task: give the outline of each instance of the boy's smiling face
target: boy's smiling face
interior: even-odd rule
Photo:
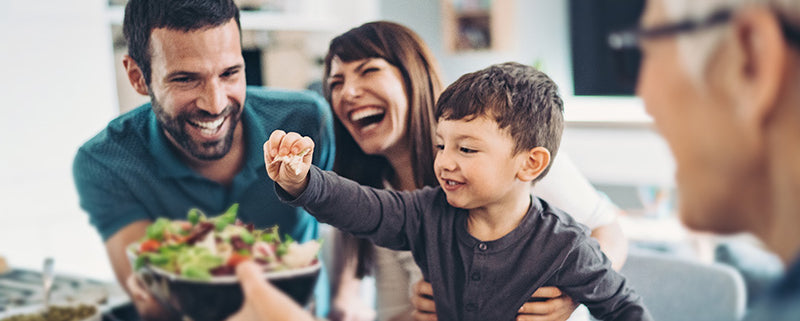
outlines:
[[[514,143],[509,131],[499,129],[497,123],[489,117],[481,116],[471,120],[440,120],[437,126],[435,142],[437,151],[434,166],[436,176],[447,196],[448,203],[455,207],[468,209],[483,208],[512,202],[518,193],[511,193],[522,184],[529,189],[529,182],[524,182],[517,179],[517,174],[525,160],[526,152],[513,155]]]

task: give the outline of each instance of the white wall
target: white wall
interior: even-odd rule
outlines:
[[[529,64],[539,61],[543,64],[542,68],[559,86],[565,102],[566,117],[568,122],[561,149],[566,150],[585,175],[594,183],[605,184],[669,186],[673,184],[674,163],[665,142],[654,131],[640,101],[634,98],[572,97],[571,55],[569,43],[568,12],[568,0],[515,0],[515,20],[516,32],[515,49],[505,52],[484,52],[460,54],[450,54],[446,52],[442,41],[440,0],[409,0],[403,1],[381,0],[381,19],[396,21],[412,28],[428,43],[441,66],[446,83],[450,83],[462,74],[480,69],[492,64],[511,60]]]
[[[113,82],[110,37],[104,11],[106,0],[65,1],[57,0],[33,1],[0,1],[0,69],[5,73],[0,79],[1,104],[0,131],[2,154],[0,159],[0,253],[13,266],[39,268],[47,255],[55,257],[56,271],[111,279],[111,273],[99,236],[89,224],[87,216],[80,210],[71,174],[72,159],[78,146],[102,128],[117,113],[116,98]]]
[[[440,0],[408,0],[404,1],[382,0],[380,9],[381,19],[399,22],[410,27],[424,39],[438,59],[445,77],[445,82],[450,83],[462,74],[480,69],[491,64],[512,60],[532,64],[537,60],[543,61],[546,72],[558,83],[571,83],[569,64],[567,17],[567,0],[519,0],[513,1],[516,9],[514,25],[518,28],[516,34],[519,39],[515,43],[515,49],[503,52],[479,52],[450,54],[445,50],[441,28],[441,11]]]

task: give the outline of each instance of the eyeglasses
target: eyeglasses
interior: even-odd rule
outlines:
[[[641,41],[646,40],[655,39],[673,36],[683,33],[694,32],[713,27],[726,23],[731,19],[733,13],[729,10],[718,11],[703,19],[692,19],[651,27],[644,28],[640,27],[627,30],[613,32],[608,35],[607,42],[609,46],[614,52],[614,60],[617,66],[618,72],[622,82],[628,84],[636,84],[641,60]]]
[[[647,28],[635,28],[635,29],[613,32],[608,37],[608,43],[611,48],[615,50],[638,49],[642,40],[647,39],[654,39],[676,35],[680,33],[692,32],[713,27],[722,24],[726,23],[731,19],[732,15],[731,11],[727,10],[718,11],[704,19],[698,20],[688,20]]]
[[[639,68],[641,61],[641,53],[640,49],[642,40],[655,39],[676,35],[682,33],[695,32],[713,27],[729,22],[733,16],[733,11],[729,9],[721,9],[702,19],[689,19],[674,23],[645,28],[637,28],[609,33],[607,40],[608,44],[615,53],[615,59],[622,81],[636,83]],[[787,22],[788,21],[779,15],[779,21],[785,38],[792,45],[800,50],[800,30]]]

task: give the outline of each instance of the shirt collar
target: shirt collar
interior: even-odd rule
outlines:
[[[479,243],[483,243],[487,245],[487,252],[495,252],[503,250],[509,246],[517,244],[520,239],[530,237],[538,218],[543,211],[543,205],[537,197],[530,196],[531,200],[531,204],[527,212],[517,227],[507,234],[496,240],[483,242],[470,235],[467,228],[467,222],[468,210],[457,208],[454,209],[460,212],[456,214],[455,222],[456,226],[456,234],[460,241],[469,247],[473,247]]]

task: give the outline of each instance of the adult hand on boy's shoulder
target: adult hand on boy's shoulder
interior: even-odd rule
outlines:
[[[571,297],[564,294],[556,287],[541,287],[535,291],[531,298],[534,302],[528,302],[523,305],[518,312],[517,321],[564,321],[568,319],[577,307],[578,303],[574,302]]]
[[[289,194],[296,197],[306,188],[308,180],[307,175],[310,168],[313,155],[314,142],[310,137],[301,135],[294,132],[287,133],[281,130],[275,130],[263,147],[266,167],[269,177],[282,187]]]

